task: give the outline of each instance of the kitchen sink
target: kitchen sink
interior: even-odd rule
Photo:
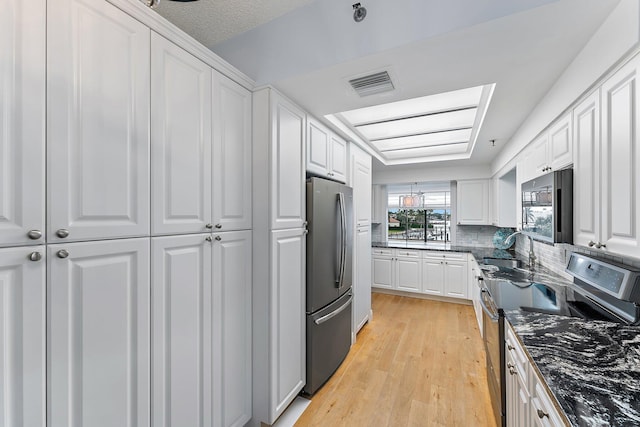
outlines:
[[[517,259],[508,259],[494,258],[484,257],[483,260],[483,264],[496,266],[499,267],[503,267],[511,269],[517,268],[521,268],[523,265],[522,261]]]

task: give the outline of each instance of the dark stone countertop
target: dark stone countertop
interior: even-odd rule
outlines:
[[[640,327],[601,321],[588,321],[570,317],[512,310],[505,313],[507,319],[511,324],[536,368],[572,425],[577,426],[640,426]]]

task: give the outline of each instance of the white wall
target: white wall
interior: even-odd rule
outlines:
[[[490,165],[458,166],[444,166],[433,163],[424,163],[416,165],[406,165],[389,167],[385,167],[381,169],[374,169],[373,180],[373,184],[398,184],[414,182],[442,181],[446,181],[468,179],[478,179],[489,178],[491,175]]]
[[[559,116],[575,101],[592,88],[593,84],[638,46],[640,39],[640,2],[636,0],[622,0],[565,71],[512,137],[507,145],[498,155],[491,165],[492,174],[515,167],[515,156],[555,119]]]

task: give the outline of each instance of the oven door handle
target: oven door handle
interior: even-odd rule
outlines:
[[[498,321],[499,319],[499,314],[495,313],[492,313],[489,309],[486,302],[485,301],[485,296],[489,297],[490,299],[490,294],[488,290],[489,289],[483,288],[481,290],[480,300],[479,301],[481,305],[484,312],[489,316],[492,321]]]

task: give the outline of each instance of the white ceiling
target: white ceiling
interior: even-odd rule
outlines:
[[[313,0],[201,0],[188,2],[161,0],[156,10],[161,15],[189,34],[204,45],[210,47],[259,26],[311,2]]]
[[[620,0],[395,0],[359,0],[369,13],[363,22],[355,23],[352,18],[351,2],[340,0],[318,0],[310,2],[285,2],[289,12],[247,31],[220,43],[205,45],[261,84],[272,84],[318,118],[343,111],[481,85],[496,83],[495,90],[474,150],[470,159],[443,162],[442,165],[453,166],[490,163]],[[359,98],[347,84],[350,78],[387,69],[397,90]],[[213,32],[214,24],[204,25],[201,19],[192,18],[187,25],[181,25],[173,15],[162,11],[163,6],[175,8],[190,7],[189,3],[163,1],[158,11],[201,41],[204,33]],[[211,7],[231,3],[202,0],[191,4],[207,4]],[[238,18],[238,12],[227,18],[230,22]],[[374,169],[382,169],[381,162],[374,162]],[[392,169],[404,166],[385,166]]]

